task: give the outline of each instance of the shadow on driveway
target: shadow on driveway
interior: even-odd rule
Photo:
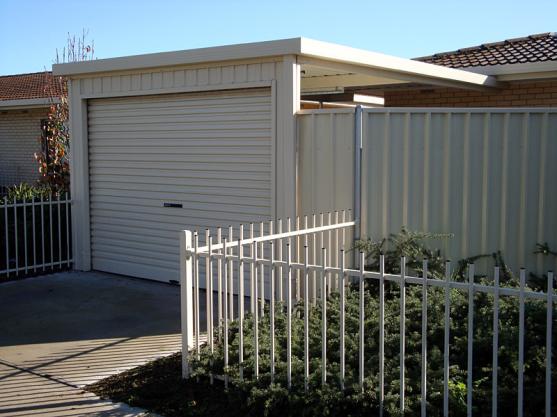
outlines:
[[[135,410],[123,405],[101,400],[92,394],[82,391],[82,387],[105,377],[137,366],[180,349],[180,336],[179,287],[159,283],[96,272],[67,272],[0,284],[0,415],[50,415],[54,416],[79,415],[140,415],[142,410]]]

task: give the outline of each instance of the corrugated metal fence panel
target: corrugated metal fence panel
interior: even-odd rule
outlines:
[[[337,110],[333,111],[300,115],[298,119],[299,157],[298,171],[299,191],[299,208],[298,213],[302,215],[309,215],[313,213],[327,212],[335,210],[352,209],[354,197],[353,183],[354,169],[354,113],[352,109],[341,111]]]
[[[308,215],[308,226],[313,226],[313,219],[311,215],[315,213],[315,224],[319,226],[323,216],[323,224],[328,224],[328,213],[337,210],[344,210],[347,218],[352,214],[347,211],[353,210],[354,194],[353,182],[354,172],[354,113],[352,109],[340,110],[336,109],[331,111],[326,110],[306,115],[300,115],[298,122],[298,211],[302,228],[304,223],[304,215]],[[308,241],[310,257],[309,262],[314,263],[321,262],[321,248],[324,244],[317,238],[311,237]],[[328,264],[338,267],[339,263],[338,248],[333,244],[329,249],[329,257]],[[345,230],[345,249],[351,249],[353,237],[353,228]],[[352,257],[348,257],[347,265],[351,265]],[[331,221],[336,221],[331,214]],[[299,257],[302,253],[301,247],[299,253]],[[319,213],[324,213],[322,217]]]
[[[501,250],[507,263],[516,271],[523,266],[530,270],[545,271],[556,267],[555,259],[533,254],[536,243],[548,242],[551,248],[557,247],[557,191],[555,184],[557,172],[557,112],[531,111],[424,111],[391,111],[365,111],[364,173],[365,229],[369,236],[377,238],[399,231],[404,225],[413,230],[453,233],[455,238],[444,241],[445,255],[455,260],[470,256]]]
[[[272,190],[271,95],[269,89],[250,90],[196,94],[181,94],[127,98],[89,100],[89,123],[91,231],[93,268],[108,271],[166,281],[179,278],[178,230],[200,229],[200,244],[204,244],[204,230],[217,224],[237,224],[272,217]],[[183,208],[162,207],[165,202],[182,204]]]
[[[501,250],[506,261],[516,271],[522,266],[540,273],[557,267],[556,258],[533,254],[536,243],[547,242],[551,248],[557,248],[557,162],[557,110],[530,109],[509,111],[496,109],[465,110],[453,109],[365,109],[364,114],[364,145],[362,191],[364,235],[377,239],[399,231],[403,225],[413,230],[454,234],[454,238],[431,244],[444,250],[446,256],[454,260]],[[298,117],[300,156],[299,202],[300,214],[341,209],[353,205],[353,170],[354,112],[331,110],[304,112]]]

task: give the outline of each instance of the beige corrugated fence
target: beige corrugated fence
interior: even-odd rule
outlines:
[[[557,258],[534,254],[536,243],[548,242],[550,248],[557,249],[557,109],[363,109],[362,196],[362,236],[378,239],[400,230],[402,226],[421,231],[453,233],[454,238],[436,243],[451,260],[501,250],[505,259],[515,272],[522,266],[531,271],[540,272],[557,268]],[[354,207],[354,109],[302,111],[298,116],[299,142],[299,210],[301,214]]]

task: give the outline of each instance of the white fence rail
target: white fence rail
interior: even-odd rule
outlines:
[[[518,287],[501,287],[499,266],[494,268],[492,282],[487,279],[477,282],[473,264],[467,265],[467,280],[456,281],[449,261],[445,263],[444,279],[428,275],[428,260],[423,261],[421,274],[408,270],[405,257],[400,259],[400,273],[386,273],[385,256],[380,255],[378,271],[365,270],[365,254],[359,253],[359,269],[347,268],[345,248],[351,247],[345,236],[356,224],[335,213],[332,217],[341,220],[324,225],[275,234],[272,223],[267,225],[268,234],[245,238],[241,231],[237,240],[231,241],[226,237],[214,243],[210,235],[207,240],[208,246],[198,247],[198,232],[183,231],[181,241],[182,274],[181,278],[183,350],[183,376],[188,379],[192,360],[199,359],[203,347],[200,342],[204,317],[207,335],[207,348],[214,354],[216,343],[222,348],[224,363],[221,376],[227,386],[232,369],[237,370],[240,378],[244,378],[244,366],[250,354],[254,368],[250,376],[258,378],[261,370],[258,326],[269,325],[270,351],[263,353],[270,356],[269,370],[271,381],[275,380],[279,360],[276,354],[275,315],[286,310],[285,367],[285,380],[289,390],[292,386],[293,368],[292,310],[298,301],[303,300],[303,367],[304,386],[308,389],[311,360],[309,356],[309,310],[316,304],[321,304],[321,370],[321,382],[326,385],[331,371],[327,363],[331,347],[327,339],[329,315],[338,313],[339,323],[338,368],[338,375],[334,375],[342,390],[346,387],[346,330],[345,323],[347,290],[359,297],[357,367],[351,371],[361,389],[372,371],[366,367],[366,359],[370,353],[365,350],[366,334],[378,332],[377,392],[380,412],[383,416],[386,386],[399,384],[399,408],[406,410],[407,325],[411,325],[406,314],[406,290],[412,286],[421,286],[421,317],[420,414],[426,416],[428,404],[428,309],[428,291],[435,288],[444,292],[443,346],[437,346],[443,354],[443,374],[442,407],[444,416],[451,415],[450,401],[451,295],[455,290],[466,294],[468,299],[466,350],[466,413],[471,417],[474,406],[474,362],[475,308],[475,296],[486,294],[493,298],[492,377],[492,415],[497,416],[500,343],[499,313],[501,297],[515,297],[519,302],[517,372],[516,377],[517,415],[522,417],[524,409],[525,335],[526,304],[536,300],[546,307],[545,340],[545,416],[551,416],[552,398],[552,353],[554,295],[552,271],[547,274],[547,291],[537,291],[526,287],[526,271],[521,269]],[[386,307],[387,300],[386,288],[395,285],[399,299],[399,381],[385,381]],[[371,283],[378,288],[378,328],[366,327],[365,304],[367,286]],[[199,284],[199,262],[205,262],[210,284],[206,293],[207,301],[202,306]],[[230,357],[229,328],[236,316],[238,327],[239,348],[237,358]],[[244,323],[248,313],[253,321],[252,343],[248,350],[244,345]],[[339,298],[339,312],[328,312],[327,301],[334,290]],[[216,289],[218,316],[214,315],[213,293]],[[251,303],[249,312],[244,309],[244,297],[250,297]],[[270,294],[264,294],[263,280],[269,280]],[[262,320],[266,303],[270,317],[268,321]],[[249,276],[249,289],[243,289],[244,275]],[[237,310],[233,309],[235,292],[238,296]],[[318,256],[312,254],[316,246],[321,248]],[[238,279],[236,292],[234,274]],[[302,224],[309,224],[304,217]]]
[[[238,317],[240,329],[240,342],[243,347],[243,320],[246,313],[245,298],[250,298],[249,312],[256,317],[264,314],[266,300],[290,303],[301,298],[302,294],[300,275],[302,248],[310,244],[314,250],[305,254],[305,260],[315,263],[322,262],[324,253],[314,249],[318,247],[335,248],[344,247],[351,238],[350,228],[354,226],[350,211],[342,211],[291,220],[263,223],[259,222],[259,234],[255,229],[253,222],[246,228],[240,224],[238,238],[235,242],[229,238],[234,235],[231,227],[223,229],[229,234],[223,238],[222,228],[217,228],[216,243],[207,229],[205,238],[208,245],[198,248],[199,236],[197,232],[184,231],[181,235],[181,254],[182,324],[183,346],[194,346],[199,357],[201,325],[205,326],[209,348],[213,351],[214,336],[220,333],[230,320]],[[204,263],[207,272],[205,308],[202,312],[200,301],[200,262]],[[316,303],[319,289],[324,290],[317,281],[317,271],[313,271],[312,282],[305,293]],[[341,261],[338,254],[332,260],[332,265],[339,266]],[[213,302],[213,293],[217,294],[216,309]],[[327,288],[329,292],[334,283],[329,280]],[[184,364],[184,375],[187,376],[188,366]],[[187,350],[182,359],[187,363]],[[235,309],[234,302],[235,294],[238,302]],[[225,346],[227,332],[225,327]],[[276,268],[269,268],[272,263]],[[213,330],[216,322],[217,330]],[[241,356],[239,362],[244,363]],[[297,270],[292,276],[293,269]],[[310,223],[313,227],[308,229]]]
[[[70,268],[72,263],[71,230],[71,201],[67,194],[63,197],[51,195],[34,199],[11,202],[6,198],[0,202],[0,278],[12,278],[26,275],[43,273],[57,270]]]

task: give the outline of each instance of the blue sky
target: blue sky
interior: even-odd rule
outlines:
[[[58,1],[0,0],[0,75],[39,71],[51,66],[57,49],[65,45],[67,33],[78,34],[85,28],[95,43],[96,57],[105,58],[118,56],[302,36],[410,58],[443,51],[542,32],[557,31],[557,0],[531,0],[527,2],[514,0],[443,0],[401,1],[371,0],[299,1],[185,0],[122,0]]]

